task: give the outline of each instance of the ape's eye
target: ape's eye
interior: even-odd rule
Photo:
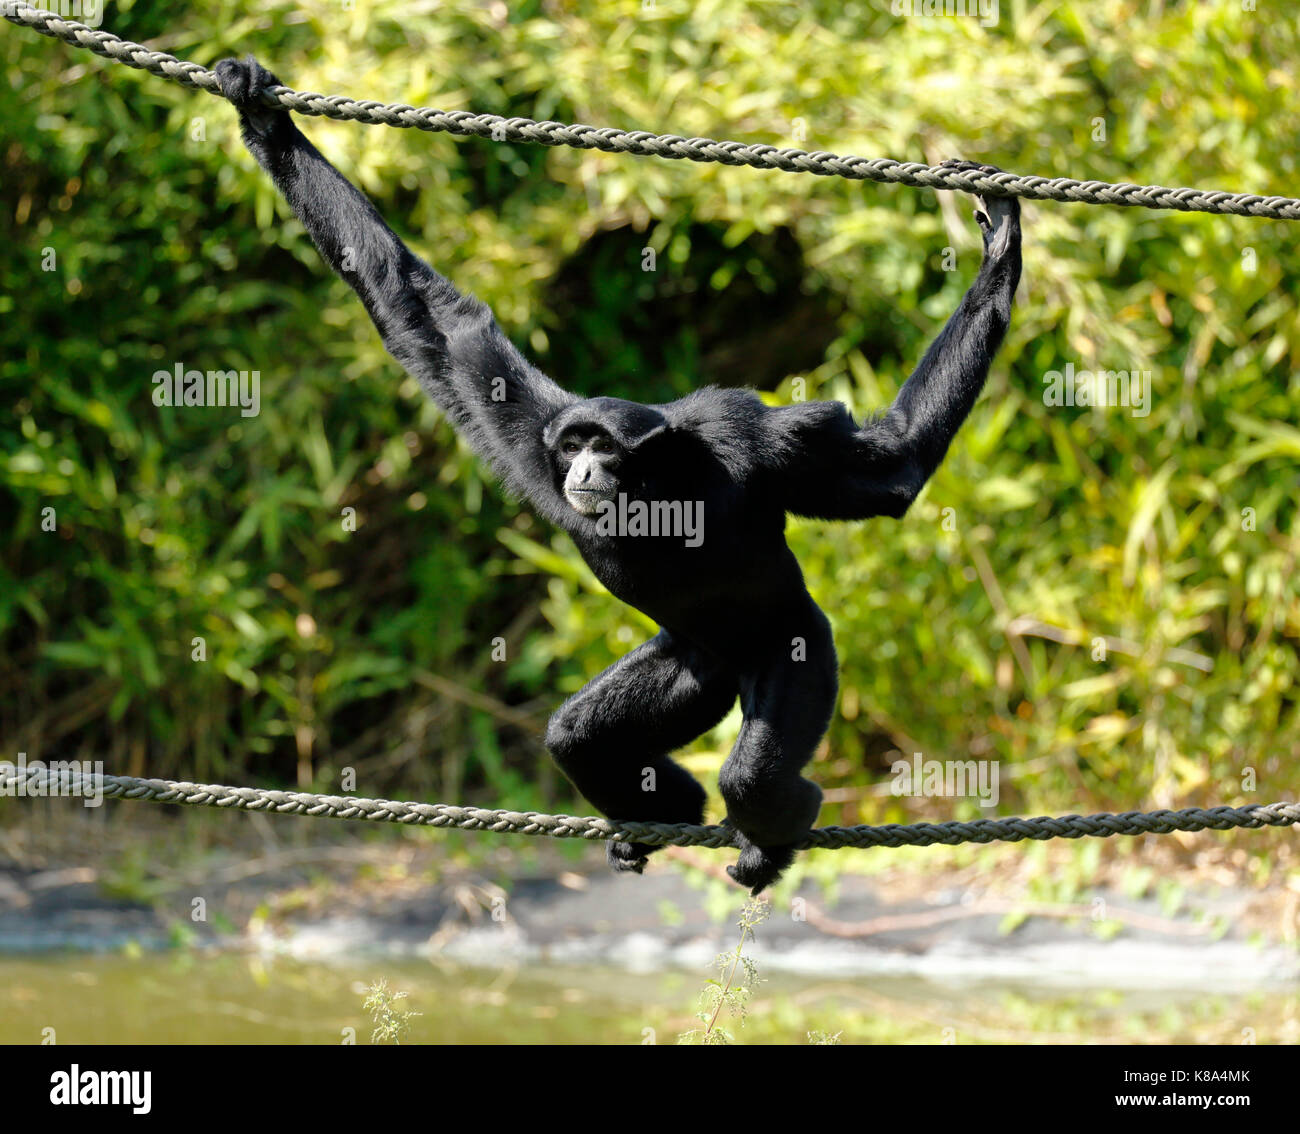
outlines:
[[[597,437],[591,443],[592,451],[603,453],[612,452],[612,444],[608,439]]]
[[[581,450],[581,446],[577,442],[571,441],[567,441],[562,444],[562,451],[567,455],[571,456],[576,454]]]

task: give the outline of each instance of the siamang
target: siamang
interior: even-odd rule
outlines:
[[[739,696],[744,721],[718,782],[741,851],[730,877],[756,894],[779,878],[819,813],[822,791],[800,774],[828,727],[837,695],[837,662],[829,621],[811,598],[784,534],[786,513],[832,521],[902,516],[939,464],[982,389],[992,359],[1005,334],[1021,269],[1019,208],[1014,198],[976,199],[985,252],[978,276],[889,409],[860,427],[838,401],[769,407],[747,390],[704,388],[667,404],[644,405],[611,397],[577,398],[529,364],[506,338],[486,305],[456,288],[407,249],[374,208],[307,140],[286,111],[266,107],[260,95],[279,80],[250,58],[216,65],[223,92],[239,112],[244,143],[296,212],[326,261],[357,292],[391,354],[422,386],[509,489],[569,535],[596,576],[615,596],[651,617],[662,629],[564,702],[549,722],[544,742],[565,774],[588,800],[610,818],[697,824],[703,822],[706,792],[669,754],[720,722]],[[615,870],[641,872],[654,846],[609,841],[606,853]]]

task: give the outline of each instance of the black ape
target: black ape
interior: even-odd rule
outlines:
[[[784,536],[785,513],[834,520],[903,515],[943,456],[982,388],[992,358],[1005,333],[1021,268],[1019,210],[1013,198],[982,201],[985,256],[978,277],[887,413],[859,428],[841,403],[818,402],[771,409],[749,392],[707,388],[665,405],[645,406],[608,397],[578,399],[531,366],[505,338],[486,305],[459,292],[406,248],[369,203],[305,138],[286,112],[265,108],[258,96],[279,81],[254,62],[224,61],[216,67],[225,94],[239,110],[245,143],[293,207],[326,260],[358,292],[391,354],[415,377],[510,489],[571,535],[588,565],[613,594],[655,619],[663,629],[566,701],[550,720],[545,742],[560,766],[586,798],[611,818],[700,823],[706,793],[669,755],[717,723],[740,696],[745,721],[718,785],[743,848],[730,876],[756,893],[777,879],[820,810],[821,791],[799,775],[828,726],[837,693],[837,664],[829,622],[812,600]],[[654,847],[610,842],[607,853],[615,869],[640,871]]]

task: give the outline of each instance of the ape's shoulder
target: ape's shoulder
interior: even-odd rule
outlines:
[[[758,423],[771,427],[814,427],[846,423],[852,428],[857,428],[845,405],[837,401],[810,401],[781,406],[768,406],[752,389],[704,387],[668,404],[653,407],[661,412],[674,428],[687,428],[720,424],[742,427]]]
[[[858,427],[842,402],[816,401],[776,407],[768,406],[751,390],[706,387],[659,408],[674,431],[694,436],[722,459],[732,473],[742,477],[759,469],[780,470],[799,460],[809,447],[839,439],[846,440]]]
[[[741,481],[752,475],[761,464],[764,435],[763,421],[768,407],[750,390],[705,387],[658,408],[669,424],[670,432],[679,437],[685,437],[703,446],[725,467],[732,478]]]
[[[753,391],[747,389],[721,388],[709,386],[696,390],[673,402],[654,407],[662,412],[673,428],[686,430],[720,424],[742,425],[759,417],[767,408]]]

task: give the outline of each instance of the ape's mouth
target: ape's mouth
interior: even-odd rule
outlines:
[[[611,494],[606,490],[595,488],[574,488],[565,490],[565,496],[573,507],[582,514],[593,514],[598,511],[601,504],[612,499]]]

